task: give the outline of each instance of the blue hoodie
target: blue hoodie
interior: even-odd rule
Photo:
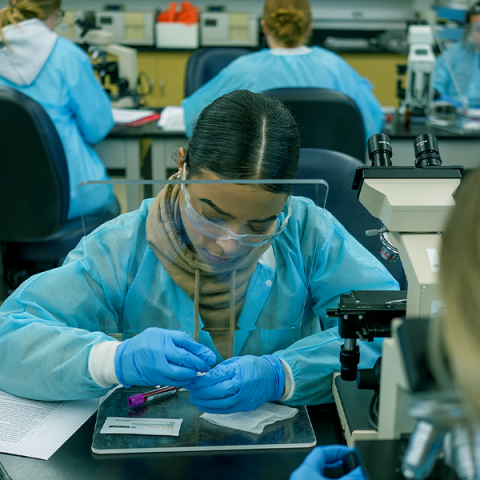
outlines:
[[[114,125],[109,98],[95,77],[88,55],[72,42],[58,36],[53,32],[39,19],[32,19],[2,28],[8,46],[0,42],[0,84],[17,90],[33,99],[43,107],[52,120],[58,132],[64,148],[68,166],[70,185],[70,205],[68,215],[69,219],[81,216],[81,210],[85,214],[111,202],[113,193],[110,187],[106,188],[98,195],[82,195],[80,199],[77,189],[79,183],[89,180],[108,180],[106,168],[91,146],[104,138]]]

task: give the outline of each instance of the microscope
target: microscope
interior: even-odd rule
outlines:
[[[439,386],[433,376],[428,359],[428,336],[432,334],[430,322],[439,322],[434,318],[410,318],[401,323],[396,330],[397,348],[412,400],[407,414],[416,422],[414,428],[408,439],[357,441],[356,446],[356,463],[361,464],[366,480],[402,479],[413,480],[433,479],[438,480],[471,480],[480,478],[480,433],[477,426],[471,423],[453,384]]]
[[[344,340],[340,355],[341,374],[333,379],[332,389],[347,442],[352,447],[357,440],[398,439],[411,433],[416,422],[408,414],[412,397],[399,344],[398,331],[402,324],[421,318],[434,318],[442,313],[443,306],[438,285],[439,257],[442,230],[454,203],[453,196],[461,181],[464,167],[442,166],[436,139],[433,135],[419,135],[414,142],[415,164],[411,167],[392,167],[392,150],[389,136],[377,133],[368,140],[368,154],[373,166],[358,166],[352,188],[358,191],[358,198],[371,214],[384,222],[381,230],[367,231],[368,235],[378,234],[380,238],[379,247],[384,258],[393,261],[400,258],[404,267],[407,284],[407,291],[354,291],[341,296],[338,308],[327,310],[327,316],[339,318],[339,334]],[[382,357],[373,370],[357,374],[360,352],[356,339],[370,341],[383,336]],[[357,389],[355,378],[359,387],[372,388],[375,392]]]
[[[427,116],[434,97],[433,78],[434,74],[435,58],[432,48],[434,44],[434,40],[431,27],[427,25],[410,25],[408,31],[409,52],[407,61],[405,98],[402,102],[400,109],[400,113],[405,114],[408,108],[411,115],[418,116]]]
[[[93,62],[93,67],[100,77],[100,81],[112,100],[112,106],[122,108],[136,108],[138,103],[137,92],[137,51],[132,48],[112,43],[113,39],[113,33],[93,27],[91,23],[78,19],[76,23],[82,30],[80,36],[89,46],[88,50],[91,54]],[[115,60],[108,60],[107,55],[115,57]]]
[[[429,478],[442,479],[472,480],[480,478],[480,436],[475,425],[471,424],[460,399],[454,392],[439,392],[426,398],[420,398],[413,403],[409,410],[410,416],[416,419],[415,429],[410,437],[401,462],[401,472],[406,480],[421,480]]]

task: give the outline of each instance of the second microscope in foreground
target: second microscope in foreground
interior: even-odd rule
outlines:
[[[358,413],[366,417],[367,405],[360,409],[356,400],[356,412],[349,411],[348,404],[342,399],[351,398],[354,384],[336,378],[333,383],[334,396],[348,442],[351,446],[359,439],[397,439],[410,434],[415,422],[408,415],[411,397],[398,342],[396,330],[401,321],[391,321],[397,317],[405,317],[406,321],[419,318],[435,318],[443,308],[438,284],[439,254],[442,230],[454,203],[453,196],[461,181],[463,167],[442,167],[436,139],[433,135],[421,135],[414,140],[415,162],[413,167],[392,167],[392,151],[389,137],[379,133],[369,139],[368,146],[372,166],[358,167],[352,188],[359,190],[359,199],[371,214],[383,222],[384,227],[375,233],[380,235],[383,258],[394,260],[400,256],[406,275],[407,290],[402,292],[354,292],[342,296],[338,309],[328,311],[327,315],[339,317],[339,333],[345,340],[341,355],[342,368],[341,377],[350,381],[356,379],[356,367],[359,359],[358,338],[371,341],[376,337],[384,337],[381,365],[375,367],[381,378],[370,382],[379,391],[377,400],[368,407],[370,414],[374,411],[378,416],[376,428],[356,429],[355,417]],[[346,394],[341,389],[350,389]]]

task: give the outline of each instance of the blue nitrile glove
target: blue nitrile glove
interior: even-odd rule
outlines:
[[[256,409],[266,402],[278,400],[283,394],[285,379],[283,367],[278,357],[271,355],[257,356],[248,355],[240,357],[235,357],[223,362],[203,376],[196,377],[191,384],[185,387],[189,389],[191,396],[190,401],[204,412],[226,414],[252,410]]]
[[[355,449],[340,445],[334,445],[330,446],[318,447],[308,455],[300,466],[290,475],[290,480],[328,480],[324,475],[325,470],[335,468],[341,468],[344,460],[348,453],[353,452]],[[343,480],[366,480],[361,467],[358,467],[340,478]]]
[[[115,356],[115,373],[120,383],[127,387],[134,385],[148,386],[161,385],[180,387],[189,383],[197,376],[197,372],[209,372],[210,366],[216,362],[216,356],[210,349],[196,342],[185,332],[169,330],[158,328],[149,328],[132,338],[123,341],[117,349]]]

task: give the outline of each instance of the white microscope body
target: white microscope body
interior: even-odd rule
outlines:
[[[371,214],[380,219],[389,230],[388,237],[393,246],[397,248],[404,268],[408,285],[407,292],[406,318],[435,317],[443,308],[438,284],[439,254],[441,242],[441,234],[448,216],[454,205],[453,195],[460,183],[459,178],[365,178],[358,198]],[[395,333],[401,320],[392,323],[392,337],[383,341],[382,363],[380,383],[378,430],[377,439],[399,439],[402,435],[411,433],[416,421],[408,416],[411,398],[400,352]],[[433,170],[437,167],[426,167]]]
[[[130,91],[136,91],[137,85],[137,50],[132,48],[117,44],[112,43],[113,39],[113,33],[99,29],[92,29],[87,32],[83,38],[84,41],[91,46],[92,51],[99,51],[116,57],[118,64],[118,70],[119,78],[127,79]],[[130,94],[112,103],[112,106],[128,108],[135,107],[135,100]]]
[[[402,103],[401,110],[403,114],[408,107],[413,114],[421,112],[427,116],[430,105],[433,101],[434,90],[433,85],[435,62],[435,57],[432,47],[434,44],[432,29],[429,25],[410,25],[408,32],[409,51],[407,63],[407,73],[405,99]]]
[[[390,139],[384,133],[370,137],[368,144],[369,156],[373,163],[372,167],[358,167],[353,187],[359,190],[359,200],[372,215],[382,221],[383,229],[369,233],[381,233],[383,257],[401,259],[407,281],[406,308],[398,315],[407,319],[434,318],[442,313],[443,307],[439,285],[439,255],[441,244],[441,233],[455,204],[453,196],[461,181],[463,167],[442,167],[436,139],[431,135],[421,135],[414,141],[415,167],[392,167]],[[370,428],[363,427],[364,423],[357,421],[367,413],[351,403],[349,399],[358,393],[359,399],[364,397],[359,388],[352,390],[350,386],[351,376],[343,376],[345,366],[352,367],[349,358],[355,358],[357,349],[352,333],[357,329],[357,337],[366,337],[364,326],[356,325],[352,331],[349,318],[353,314],[348,305],[341,305],[342,309],[333,312],[333,316],[339,317],[339,333],[346,341],[341,351],[342,379],[338,384],[335,378],[332,384],[333,392],[348,444],[352,447],[357,440],[393,440],[411,434],[416,422],[407,414],[412,400],[396,329],[402,324],[402,319],[387,315],[383,307],[380,314],[391,327],[386,337],[383,330],[378,328],[375,337],[384,337],[380,372],[378,420],[375,427],[370,421]],[[376,307],[358,300],[358,310],[366,312],[357,318],[371,317]],[[357,298],[361,298],[362,291],[357,291]],[[373,323],[368,327],[376,331]],[[360,357],[356,357],[357,365]]]

